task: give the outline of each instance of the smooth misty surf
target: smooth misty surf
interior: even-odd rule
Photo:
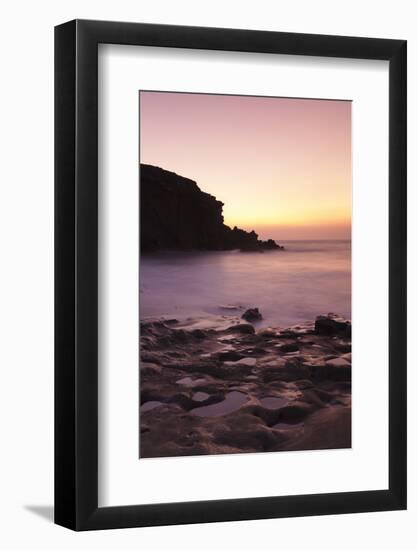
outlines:
[[[217,315],[237,315],[250,307],[258,307],[264,317],[258,326],[287,326],[314,319],[320,313],[334,311],[346,318],[351,318],[351,260],[351,241],[281,241],[285,246],[285,251],[268,251],[261,253],[247,253],[236,251],[182,253],[178,252],[160,253],[142,256],[140,274],[140,319],[172,316],[177,318],[202,317],[206,314]]]

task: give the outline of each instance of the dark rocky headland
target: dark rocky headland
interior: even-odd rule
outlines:
[[[147,253],[162,250],[196,250],[207,251],[239,249],[243,251],[258,251],[283,249],[273,240],[261,241],[255,231],[248,232],[237,227],[231,228],[225,225],[222,212],[223,203],[211,195],[200,190],[196,182],[156,166],[140,164],[140,225],[141,253]]]
[[[226,316],[179,321],[174,319],[142,320],[141,325],[140,412],[140,457],[148,457],[320,449],[347,448],[351,446],[351,323],[332,314],[317,317],[316,321],[284,329],[272,328],[256,330],[256,316],[262,313],[254,308],[239,317]],[[247,319],[254,319],[250,324]]]

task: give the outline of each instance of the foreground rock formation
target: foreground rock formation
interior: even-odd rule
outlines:
[[[182,322],[172,319],[141,322],[140,411],[140,457],[150,457],[339,448],[351,447],[351,356],[350,323],[330,313],[314,322],[286,329],[263,329],[256,331],[253,325],[237,318],[228,316],[189,320]],[[326,327],[331,325],[331,331],[322,332],[323,322]]]
[[[141,251],[144,253],[161,250],[226,250],[239,249],[245,251],[257,251],[279,249],[283,248],[278,245],[271,239],[264,241],[258,239],[258,235],[254,231],[248,232],[236,227],[232,229],[224,224],[222,211],[223,203],[219,201],[213,196],[200,190],[196,182],[173,173],[151,165],[140,164],[140,207]]]

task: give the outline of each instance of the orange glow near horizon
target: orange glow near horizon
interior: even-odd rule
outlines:
[[[351,102],[345,101],[276,98],[159,92],[140,92],[140,162],[156,165],[196,181],[200,189],[213,195],[224,203],[223,213],[226,224],[256,230],[262,238],[289,239],[333,239],[350,238],[351,211]]]

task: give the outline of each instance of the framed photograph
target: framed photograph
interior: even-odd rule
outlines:
[[[55,523],[76,530],[84,530],[393,510],[406,508],[406,41],[395,40],[77,20],[55,28],[55,251],[56,265],[55,402]]]

